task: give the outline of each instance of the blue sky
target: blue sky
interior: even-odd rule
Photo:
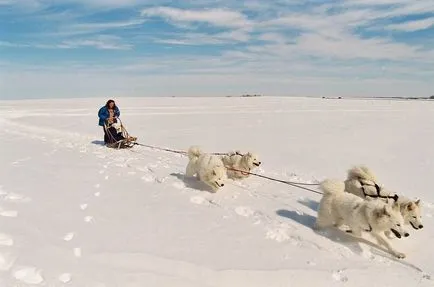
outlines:
[[[290,0],[260,1],[216,0],[178,1],[152,0],[0,0],[0,99],[83,97],[160,96],[223,96],[249,93],[282,96],[434,96],[434,6],[431,0],[348,0],[334,1],[316,0],[308,1]]]

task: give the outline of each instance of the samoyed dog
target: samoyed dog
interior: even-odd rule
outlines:
[[[220,157],[216,155],[207,154],[202,152],[200,148],[196,146],[189,147],[188,154],[189,161],[186,170],[186,176],[191,177],[197,175],[198,179],[206,184],[212,188],[213,192],[217,192],[219,188],[223,187],[225,182],[227,178],[226,169]]]
[[[249,177],[250,175],[249,173],[255,168],[260,166],[261,162],[258,156],[254,153],[250,152],[243,154],[239,151],[234,151],[225,155],[221,158],[224,164],[227,169],[227,174],[228,178],[233,179],[243,179]]]
[[[423,227],[421,216],[422,205],[420,199],[412,200],[410,198],[400,195],[394,193],[377,184],[377,178],[371,170],[365,166],[357,166],[348,170],[348,175],[345,184],[346,191],[362,198],[377,198],[387,202],[391,199],[397,201],[400,207],[400,211],[404,219],[405,224],[409,224],[416,230],[422,229]],[[389,237],[390,232],[386,232]]]
[[[396,202],[391,205],[377,199],[372,199],[366,200],[345,191],[345,184],[343,181],[327,179],[320,184],[320,188],[323,192],[323,196],[320,202],[319,207],[318,216],[314,228],[316,230],[332,226],[339,227],[345,224],[350,228],[352,234],[357,237],[361,237],[363,232],[368,232],[375,238],[380,245],[384,245],[392,254],[398,258],[405,258],[405,254],[395,250],[384,235],[385,231],[391,231],[399,238],[403,237],[408,237],[409,233],[403,228],[404,224],[404,220],[399,210],[399,206]]]

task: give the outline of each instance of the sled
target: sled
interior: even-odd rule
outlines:
[[[120,149],[131,148],[136,145],[137,137],[131,137],[122,122],[119,118],[115,118],[113,123],[109,123],[107,119],[104,123],[104,129],[107,134],[107,139],[106,146],[111,148]]]

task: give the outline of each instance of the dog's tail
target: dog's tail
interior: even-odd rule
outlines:
[[[364,166],[356,166],[348,170],[348,179],[353,180],[351,179],[356,179],[358,180],[363,179],[361,180],[366,180],[374,182],[377,182],[377,180],[375,176],[371,170],[368,167]]]
[[[345,183],[342,181],[334,179],[327,179],[323,181],[322,181],[320,185],[320,188],[326,196],[331,194],[343,192],[345,191]]]
[[[188,157],[190,161],[195,160],[197,160],[202,153],[201,149],[197,146],[191,146],[188,151]]]

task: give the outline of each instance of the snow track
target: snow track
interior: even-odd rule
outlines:
[[[265,98],[259,99],[130,99],[118,101],[128,130],[143,143],[183,150],[194,144],[214,153],[236,149],[257,151],[264,165],[257,173],[286,180],[315,182],[327,177],[344,178],[347,169],[355,164],[369,164],[386,185],[410,196],[421,197],[424,204],[423,215],[425,229],[411,232],[410,238],[392,241],[409,258],[403,261],[396,260],[374,244],[370,237],[357,241],[348,234],[333,230],[317,233],[312,230],[320,196],[296,188],[254,177],[241,181],[231,181],[217,194],[210,193],[207,187],[196,180],[183,177],[187,159],[181,155],[136,146],[131,150],[112,150],[101,145],[102,128],[96,126],[96,111],[100,103],[95,100],[75,101],[73,109],[64,109],[68,101],[9,102],[0,112],[5,115],[0,124],[6,136],[0,145],[2,151],[0,175],[0,281],[7,286],[317,286],[433,286],[430,274],[434,274],[433,260],[427,249],[432,245],[434,197],[430,191],[429,176],[434,170],[433,162],[425,159],[433,156],[434,133],[426,133],[433,123],[431,114],[434,107],[428,103],[376,102],[374,106],[372,101],[345,101]],[[416,149],[409,137],[425,138]]]

